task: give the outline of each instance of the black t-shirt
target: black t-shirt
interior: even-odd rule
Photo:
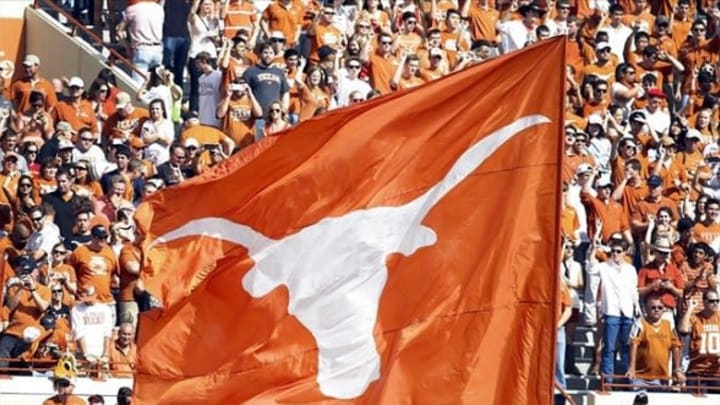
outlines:
[[[41,326],[46,329],[54,329],[56,325],[57,320],[64,318],[69,320],[70,316],[70,308],[63,304],[60,308],[56,308],[49,306],[40,321]]]
[[[180,37],[189,38],[190,36],[187,22],[190,11],[192,0],[166,0],[164,6],[165,17],[163,27],[163,38],[174,37]]]
[[[49,204],[54,208],[55,212],[54,222],[58,227],[63,238],[67,238],[72,236],[72,229],[74,225],[74,211],[79,205],[81,197],[75,195],[67,201],[64,200],[58,191],[55,191],[44,195],[43,200]]]

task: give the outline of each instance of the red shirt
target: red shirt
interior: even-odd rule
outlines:
[[[661,271],[656,262],[652,262],[640,269],[638,276],[638,287],[645,287],[651,284],[656,280],[667,281],[671,281],[675,287],[682,290],[684,287],[685,282],[681,273],[674,263],[671,262],[666,264],[664,271]],[[676,308],[676,298],[669,290],[662,289],[657,292],[662,291],[660,298],[664,305],[668,308]]]

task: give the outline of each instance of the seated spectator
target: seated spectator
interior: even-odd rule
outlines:
[[[670,259],[670,255],[672,251],[672,245],[669,239],[662,238],[657,240],[653,246],[653,251],[654,259],[641,268],[638,275],[638,292],[641,299],[652,295],[661,300],[666,311],[662,317],[673,323],[677,302],[682,296],[685,283],[680,271]]]
[[[704,308],[700,313],[695,311],[698,304],[695,300],[691,300],[687,310],[680,321],[678,331],[683,334],[689,334],[690,344],[690,363],[687,370],[688,385],[695,386],[699,385],[715,387],[720,387],[720,296],[716,290],[706,289],[703,293],[703,300]],[[693,377],[709,377],[717,379],[713,381],[698,381]]]
[[[114,377],[133,377],[134,372],[137,359],[137,347],[134,341],[135,338],[134,327],[131,323],[121,323],[118,329],[118,336],[111,348],[110,357],[110,368],[111,372]]]
[[[67,352],[69,348],[67,337],[71,332],[70,316],[71,306],[64,304],[64,291],[62,286],[58,283],[52,283],[49,287],[51,291],[51,299],[47,309],[41,318],[40,323],[43,328],[43,333],[31,346],[23,355],[23,359],[28,360],[32,359],[41,360],[56,360],[60,358],[61,354]]]
[[[682,345],[670,321],[662,318],[666,310],[662,300],[659,296],[651,294],[646,296],[645,303],[645,317],[635,321],[630,333],[631,344],[629,369],[626,374],[632,381],[633,385],[646,386],[655,386],[666,385],[671,376],[668,366],[670,362],[670,354],[672,353],[673,372],[672,376],[677,384],[684,384],[685,378],[681,366],[681,349]]]
[[[95,394],[88,397],[88,404],[91,405],[104,405],[105,403],[104,399],[101,395],[97,394]]]
[[[79,289],[79,302],[72,308],[71,315],[72,329],[78,352],[82,357],[91,362],[96,362],[107,363],[109,357],[112,338],[112,331],[114,324],[114,316],[109,306],[98,303],[94,285],[88,285]]]
[[[133,392],[131,388],[127,387],[122,387],[118,390],[117,397],[117,404],[120,405],[131,405]]]
[[[170,186],[176,185],[181,183],[187,179],[194,176],[194,171],[187,163],[188,154],[184,146],[180,144],[173,144],[170,148],[170,156],[169,161],[157,167],[157,176],[162,180],[165,185]],[[193,138],[191,138],[185,143],[188,144],[190,140],[195,142],[189,143],[197,149],[199,147],[199,143]]]
[[[31,258],[27,256],[21,256],[14,260],[13,266],[16,276],[8,279],[5,285],[7,289],[5,300],[10,313],[9,324],[0,337],[0,369],[7,368],[10,362],[1,359],[18,357],[30,347],[31,343],[41,335],[42,329],[40,321],[50,302],[51,294],[48,288],[38,282],[39,271],[37,263]]]

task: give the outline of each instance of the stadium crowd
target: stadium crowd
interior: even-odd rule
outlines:
[[[554,36],[567,36],[566,107],[562,226],[564,251],[560,266],[563,296],[558,334],[558,382],[564,386],[566,373],[578,374],[571,341],[578,324],[596,326],[596,360],[590,372],[626,376],[635,383],[651,385],[698,383],[698,376],[719,378],[702,384],[720,386],[720,313],[717,266],[720,243],[720,105],[720,11],[713,2],[622,0],[549,0],[545,2],[486,0],[384,0],[352,1],[274,0],[264,8],[245,0],[176,0],[112,1],[103,21],[91,19],[103,1],[55,1],[85,23],[108,27],[113,43],[117,42],[139,70],[133,75],[140,89],[135,95],[119,90],[112,70],[103,70],[89,84],[72,72],[61,78],[43,78],[41,58],[26,54],[22,71],[14,81],[0,81],[0,220],[3,252],[0,368],[35,360],[51,360],[68,350],[119,375],[131,374],[135,359],[134,336],[138,313],[155,305],[137,279],[142,259],[133,214],[143,197],[196,176],[254,142],[324,112],[422,84],[497,56]]]

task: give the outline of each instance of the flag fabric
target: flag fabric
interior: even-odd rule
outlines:
[[[487,62],[423,86],[336,111],[301,124],[230,160],[211,173],[154,196],[143,206],[147,264],[142,276],[146,288],[160,300],[165,308],[145,314],[140,321],[135,396],[140,404],[347,403],[380,404],[550,404],[552,398],[559,241],[559,192],[564,96],[564,39],[553,39]]]

